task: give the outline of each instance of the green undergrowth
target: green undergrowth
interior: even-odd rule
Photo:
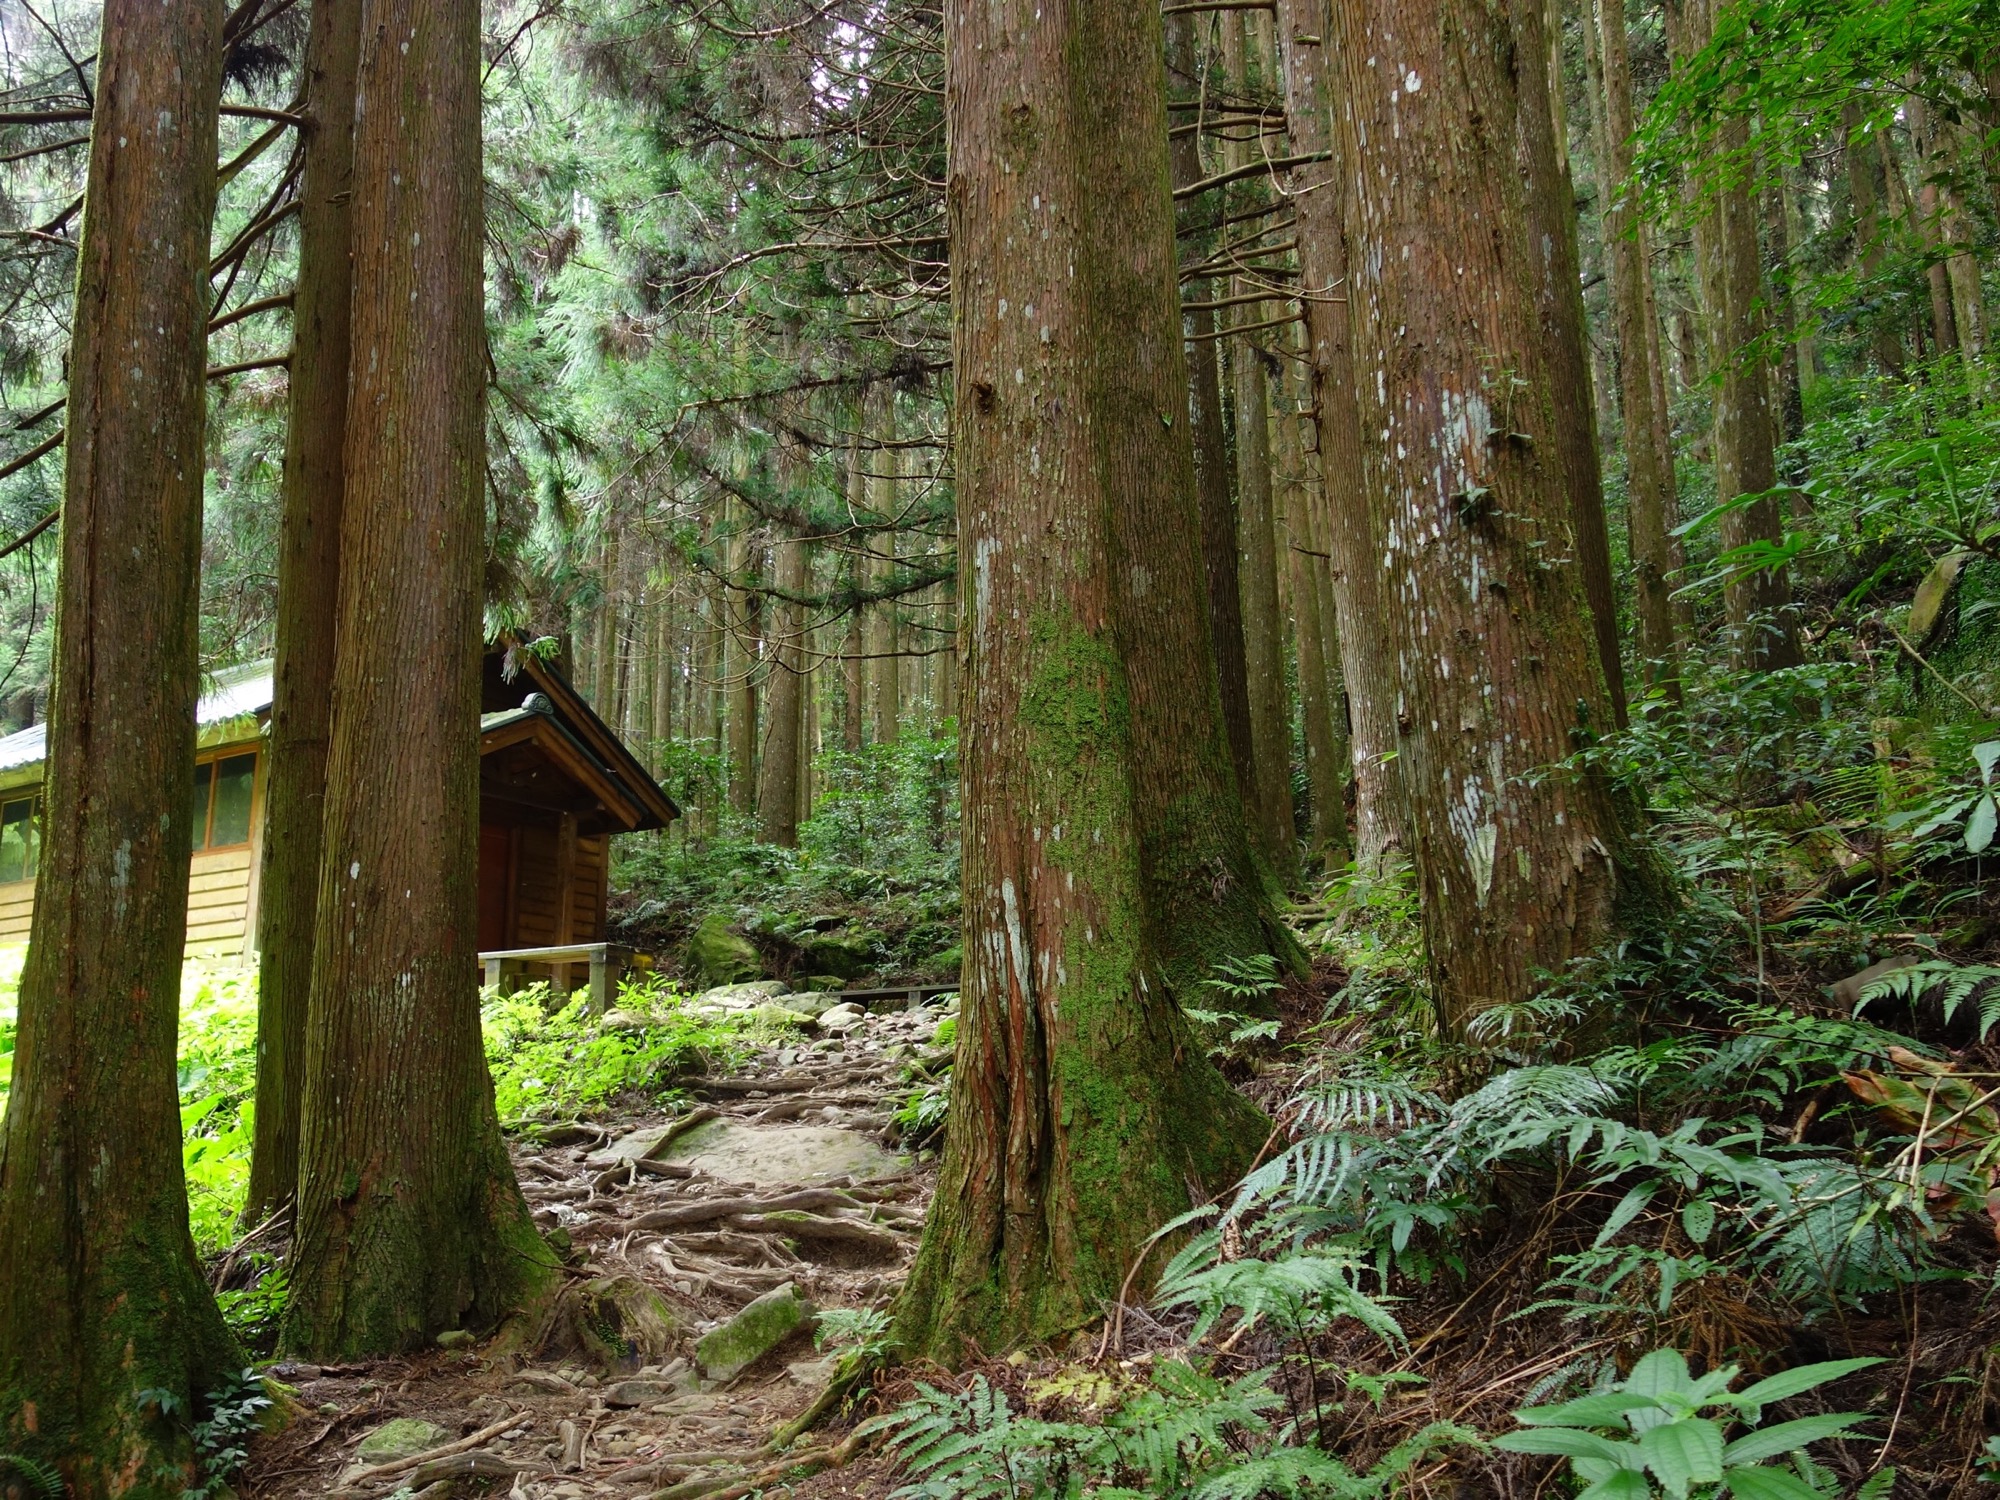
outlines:
[[[602,1026],[586,1014],[582,994],[551,1012],[549,987],[537,984],[508,996],[488,995],[481,1015],[502,1127],[513,1129],[537,1122],[591,1115],[626,1105],[644,1105],[675,1096],[690,1075],[731,1070],[758,1044],[791,1031],[790,1024],[766,1011],[719,1015],[691,1008],[687,994],[655,974],[625,981],[614,1014],[615,1026]]]
[[[686,996],[657,976],[639,974],[621,986],[618,1008],[629,1029],[603,1028],[585,1015],[580,997],[548,1014],[548,986],[532,986],[510,996],[485,995],[482,1020],[501,1120],[506,1128],[670,1099],[690,1073],[731,1067],[753,1046],[784,1027],[766,1016],[703,1016],[687,1009]],[[177,1073],[191,1228],[202,1255],[215,1256],[238,1239],[253,1137],[256,1052],[257,969],[253,960],[194,958],[183,969]],[[4,1109],[14,1047],[17,992],[25,946],[0,949],[0,1109]],[[270,1312],[253,1293],[225,1293],[233,1318],[251,1332]]]
[[[896,741],[855,752],[829,750],[818,756],[812,815],[800,824],[797,849],[760,842],[756,822],[726,807],[727,763],[693,745],[671,746],[665,782],[688,814],[682,823],[656,839],[626,839],[614,843],[615,926],[623,937],[675,962],[687,937],[703,919],[718,911],[760,950],[769,972],[803,980],[823,971],[849,981],[869,975],[911,975],[949,981],[959,967],[959,801],[956,724],[948,722],[934,734],[909,727]],[[812,950],[815,938],[831,933],[843,939],[842,972],[817,968]]]
[[[919,1496],[1368,1496],[1425,1492],[1802,1500],[1952,1493],[1985,1463],[2000,1387],[2000,901],[1989,880],[2000,725],[1956,706],[1942,713],[1908,673],[1834,660],[1755,678],[1696,663],[1688,711],[1642,701],[1631,731],[1582,752],[1642,804],[1679,896],[1657,925],[1552,975],[1529,1001],[1486,1011],[1456,1040],[1439,1035],[1409,870],[1340,874],[1317,902],[1306,938],[1344,978],[1316,1021],[1263,1046],[1257,1069],[1286,1133],[1236,1189],[1161,1232],[1175,1252],[1151,1296],[1075,1346],[916,1387],[882,1422]],[[1906,965],[1861,982],[1859,970],[1892,957]],[[1221,968],[1218,992],[1254,978]]]

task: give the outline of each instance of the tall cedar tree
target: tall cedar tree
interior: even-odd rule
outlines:
[[[1634,108],[1624,0],[1595,0],[1584,23],[1600,37],[1603,136],[1600,165],[1602,230],[1617,332],[1619,392],[1627,470],[1628,518],[1639,650],[1646,678],[1678,694],[1679,656],[1671,576],[1678,566],[1673,535],[1678,517],[1670,416],[1663,399],[1660,344],[1652,283],[1650,228],[1634,209],[1636,189],[1632,184]]]
[[[1225,730],[1237,786],[1247,802],[1257,785],[1238,566],[1236,511],[1231,486],[1219,371],[1215,310],[1205,305],[1213,296],[1213,282],[1196,278],[1186,289],[1193,308],[1184,314],[1190,384],[1188,400],[1201,527],[1205,585],[1205,613],[1216,670]],[[1170,99],[1183,104],[1197,103],[1202,96],[1194,17],[1182,11],[1167,20],[1167,62]],[[1205,176],[1197,133],[1184,129],[1172,137],[1169,156],[1175,188],[1187,188]],[[1222,195],[1212,192],[1195,198],[1183,214],[1195,259],[1206,253],[1210,236],[1195,231],[1224,212]]]
[[[42,860],[20,1002],[12,1090],[0,1145],[0,1448],[57,1463],[73,1496],[177,1495],[194,1477],[187,1431],[148,1392],[165,1392],[191,1412],[239,1357],[194,1256],[181,1154],[175,1050],[186,908],[198,682],[197,583],[202,531],[208,247],[215,192],[222,3],[110,0],[104,5],[70,358],[61,559]]]
[[[274,681],[259,907],[259,1000],[255,1134],[245,1217],[256,1217],[296,1193],[306,1017],[312,981],[331,702],[326,686],[333,678],[349,354],[352,149],[360,0],[314,0],[305,56],[306,116],[286,454],[282,491]]]
[[[1540,0],[1334,0],[1331,31],[1341,154],[1358,168],[1345,175],[1352,254],[1349,284],[1369,497],[1386,562],[1385,593],[1401,692],[1400,749],[1437,1004],[1453,1029],[1486,1007],[1527,1000],[1548,973],[1609,936],[1627,899],[1650,890],[1650,868],[1630,843],[1609,789],[1595,776],[1550,773],[1612,718],[1572,524],[1572,474],[1558,406],[1574,397],[1583,331],[1573,286],[1550,288],[1548,278],[1574,278],[1573,257],[1551,251],[1547,233],[1564,204],[1545,69],[1516,62],[1547,55]]]
[[[1227,774],[1217,692],[1200,605],[1203,589],[1175,276],[1158,11],[1117,0],[951,0],[946,11],[960,554],[969,565],[964,786],[965,1002],[943,1172],[917,1263],[897,1310],[897,1336],[908,1352],[946,1357],[1051,1337],[1097,1316],[1155,1227],[1242,1169],[1263,1125],[1206,1061],[1183,1023],[1160,945],[1166,912],[1146,874],[1146,737],[1174,718],[1161,693],[1188,699],[1205,756]],[[1161,639],[1146,634],[1170,615],[1180,623]]]
[[[417,1349],[445,1328],[489,1326],[547,1280],[549,1256],[532,1227],[503,1148],[481,1042],[474,957],[484,451],[478,8],[474,0],[363,0],[354,151],[352,357],[340,591],[316,968],[308,1027],[298,1216],[285,1344],[313,1356],[360,1357]]]
[[[1339,162],[1325,74],[1324,22],[1313,0],[1278,0],[1277,31],[1288,124],[1294,154],[1328,159],[1294,167],[1289,191],[1296,210],[1314,424],[1322,479],[1315,502],[1321,507],[1341,674],[1346,690],[1355,807],[1353,845],[1356,862],[1363,870],[1378,870],[1388,849],[1406,845],[1400,768],[1395,758],[1396,714],[1395,657],[1385,646],[1383,580],[1365,485],[1352,337],[1345,300],[1349,258]]]
[[[1766,331],[1762,258],[1754,196],[1740,174],[1723,182],[1703,209],[1694,230],[1712,369],[1717,373],[1713,407],[1716,494],[1727,505],[1718,527],[1724,548],[1776,547],[1783,540],[1783,506],[1776,494],[1776,432],[1764,335]],[[1739,666],[1767,669],[1796,666],[1801,659],[1788,573],[1783,569],[1739,568],[1724,584],[1724,604]],[[1678,62],[1684,62],[1712,38],[1718,8],[1714,0],[1669,0],[1668,17]],[[1748,119],[1731,113],[1717,129],[1717,145],[1735,161],[1747,160],[1750,147]]]

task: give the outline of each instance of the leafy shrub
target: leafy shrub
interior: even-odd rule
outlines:
[[[631,1095],[657,1099],[669,1096],[688,1074],[735,1065],[754,1042],[772,1034],[780,1024],[749,1013],[720,1016],[691,1010],[685,996],[654,976],[640,976],[622,985],[617,1008],[645,1023],[633,1029],[606,1030],[588,1015],[582,993],[550,1013],[548,985],[533,985],[506,996],[489,996],[481,1011],[499,1115],[506,1125],[598,1112]]]
[[[1808,1481],[1803,1472],[1774,1467],[1765,1461],[1804,1451],[1811,1443],[1849,1436],[1868,1416],[1859,1412],[1829,1413],[1761,1426],[1763,1408],[1881,1362],[1872,1358],[1834,1361],[1788,1370],[1731,1393],[1740,1369],[1731,1365],[1695,1377],[1680,1353],[1666,1348],[1641,1357],[1628,1377],[1590,1395],[1554,1406],[1527,1408],[1514,1413],[1524,1429],[1498,1437],[1494,1446],[1510,1452],[1564,1456],[1585,1488],[1579,1500],[1645,1500],[1663,1494],[1677,1500],[1702,1500],[1727,1493],[1739,1500],[1825,1500],[1825,1492]],[[1731,1440],[1728,1433],[1737,1424],[1750,1429]]]

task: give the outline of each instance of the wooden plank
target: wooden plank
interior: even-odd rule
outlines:
[[[578,836],[577,820],[573,814],[564,813],[558,825],[555,856],[555,866],[557,927],[556,940],[559,944],[572,942],[575,929],[574,910]]]

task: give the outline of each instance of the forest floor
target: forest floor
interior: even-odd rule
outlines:
[[[899,1059],[931,1038],[939,1013],[925,1010],[866,1015],[841,1034],[769,1044],[732,1073],[689,1081],[698,1106],[675,1116],[660,1110],[544,1129],[511,1148],[524,1193],[542,1226],[569,1244],[563,1292],[533,1325],[407,1358],[336,1366],[281,1364],[270,1372],[296,1389],[302,1415],[256,1447],[239,1489],[247,1500],[338,1494],[365,1500],[413,1491],[429,1500],[481,1492],[556,1500],[595,1496],[738,1494],[768,1486],[826,1443],[809,1435],[779,1460],[771,1438],[810,1407],[833,1378],[838,1356],[815,1345],[812,1310],[885,1308],[908,1270],[935,1173],[933,1164],[886,1148],[902,1077]],[[840,1471],[816,1494],[886,1493],[886,1484],[856,1491],[861,1471]]]

